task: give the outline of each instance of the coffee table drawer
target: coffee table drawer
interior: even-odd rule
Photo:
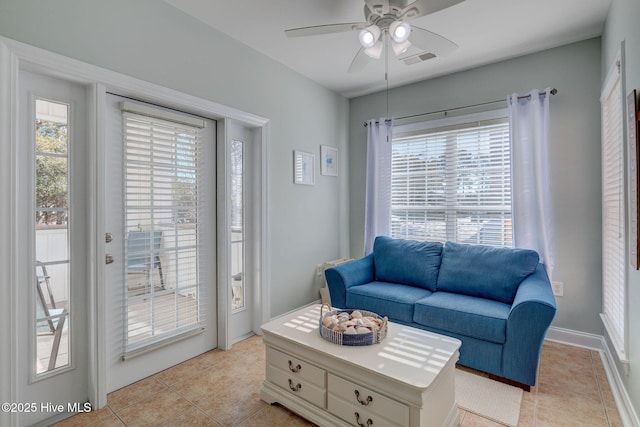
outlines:
[[[325,408],[326,393],[326,389],[318,387],[312,383],[294,376],[289,373],[276,368],[272,365],[268,365],[266,371],[266,380],[282,388],[295,396],[302,398],[315,405],[321,408]]]
[[[354,422],[356,412],[360,414],[361,420],[365,413],[375,422],[375,418],[383,418],[387,421],[381,421],[372,425],[390,425],[391,420],[396,425],[405,426],[409,424],[409,407],[404,404],[347,380],[332,374],[328,374],[328,410],[348,422]],[[366,426],[368,417],[360,422]]]
[[[326,374],[325,370],[281,352],[272,348],[267,348],[267,359],[268,363],[292,376],[292,378],[298,378],[311,383],[322,389],[326,389]]]
[[[340,418],[354,426],[374,427],[378,426],[389,427],[407,427],[409,424],[398,424],[399,420],[389,419],[368,411],[362,407],[356,407],[351,404],[346,402],[341,398],[334,395],[329,395],[328,400],[328,411],[334,415]]]

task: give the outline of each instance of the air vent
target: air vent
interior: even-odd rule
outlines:
[[[425,52],[420,54],[414,55],[407,58],[403,59],[403,62],[407,65],[411,65],[431,59],[436,57],[436,55],[432,53],[429,53]]]

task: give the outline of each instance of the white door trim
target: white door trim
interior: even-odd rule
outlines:
[[[229,321],[231,316],[230,299],[229,291],[226,285],[229,256],[224,243],[227,239],[227,234],[228,214],[226,209],[228,196],[228,189],[227,185],[222,185],[225,181],[227,170],[227,164],[224,147],[227,141],[229,121],[228,119],[218,120],[216,140],[218,144],[216,154],[217,167],[216,200],[218,240],[216,248],[218,266],[217,271],[217,307],[219,316],[219,320],[224,318],[224,321],[219,321],[217,325],[218,331],[218,347],[224,350],[230,350],[232,344],[229,329]]]
[[[6,284],[16,284],[16,256],[11,252],[18,238],[15,228],[17,212],[13,211],[17,195],[15,174],[16,170],[15,148],[17,143],[17,96],[18,70],[23,67],[41,74],[62,78],[93,87],[89,102],[91,163],[90,184],[93,189],[89,203],[93,207],[90,220],[93,227],[89,236],[93,258],[90,268],[91,274],[89,310],[89,325],[91,345],[90,356],[90,397],[96,408],[106,405],[105,317],[99,303],[104,297],[104,250],[103,239],[105,234],[103,201],[106,189],[102,151],[105,147],[104,132],[104,102],[107,91],[177,108],[217,120],[228,118],[255,128],[260,128],[262,160],[260,173],[262,184],[261,208],[263,215],[261,222],[263,226],[259,237],[262,255],[260,268],[261,296],[260,312],[255,314],[256,319],[269,319],[268,226],[269,181],[268,173],[269,119],[108,70],[0,36],[0,121],[0,168],[2,176],[0,188],[0,229],[8,238],[0,247],[0,279]],[[11,285],[7,285],[9,298],[0,300],[0,319],[7,328],[0,328],[0,340],[11,343],[6,354],[0,354],[0,378],[11,378],[0,386],[0,400],[6,402],[15,401],[16,391],[15,365],[19,356],[13,350],[18,337],[15,321],[16,293]],[[15,419],[10,414],[0,412],[0,425],[15,425]],[[228,321],[223,314],[219,319],[219,323]]]
[[[9,343],[0,359],[0,377],[10,379],[0,382],[0,402],[17,402],[17,382],[16,367],[19,359],[17,353],[18,331],[14,307],[17,307],[17,288],[11,284],[17,283],[16,265],[17,257],[14,250],[18,237],[17,229],[16,194],[17,161],[16,156],[16,146],[18,127],[17,95],[18,69],[18,61],[16,56],[8,46],[0,43],[0,197],[0,229],[6,238],[4,244],[0,246],[0,279],[5,289],[6,298],[0,298],[0,320],[5,327],[0,329],[0,342]],[[0,425],[17,425],[17,414],[1,411],[0,416]]]
[[[265,137],[266,125],[261,128],[245,126],[239,126],[230,119],[218,121],[217,189],[218,271],[218,309],[227,320],[218,324],[218,344],[221,349],[228,350],[238,337],[230,333],[233,315],[229,283],[230,271],[230,262],[227,250],[231,238],[230,231],[230,186],[227,144],[234,139],[230,132],[230,127],[239,127],[251,133],[251,139],[245,141],[250,150],[253,163],[251,175],[251,200],[260,200],[257,208],[252,201],[249,207],[252,211],[250,216],[251,226],[250,248],[253,252],[248,259],[250,264],[246,269],[251,285],[246,287],[250,293],[248,309],[252,312],[250,330],[256,334],[261,334],[260,326],[271,318],[262,307],[268,307],[269,302],[264,287],[267,276],[262,269],[269,264],[265,247],[267,224],[267,211],[266,206],[268,185],[266,181],[267,173],[267,146]],[[259,251],[253,251],[257,247]]]
[[[260,285],[255,287],[254,294],[254,304],[259,304],[260,307],[255,310],[254,323],[253,328],[261,334],[260,326],[271,319],[270,306],[271,308],[269,279],[270,275],[270,258],[268,249],[270,246],[269,207],[270,195],[269,152],[270,122],[268,121],[261,126],[261,130],[259,136],[261,142],[259,147],[260,153],[260,170],[254,173],[260,177],[261,188],[260,189],[260,230],[256,237],[257,242],[260,248],[260,256],[258,261],[258,272],[257,277],[259,281]]]
[[[100,83],[94,83],[89,102],[89,108],[96,114],[90,114],[90,132],[91,138],[95,138],[95,144],[91,144],[89,157],[93,172],[89,173],[90,188],[94,189],[95,196],[91,196],[90,204],[91,208],[90,230],[96,230],[91,235],[90,255],[93,261],[89,268],[89,276],[92,281],[89,291],[90,306],[88,312],[89,331],[88,335],[90,341],[89,356],[90,400],[96,407],[101,408],[107,405],[106,355],[107,351],[106,343],[107,329],[106,305],[98,301],[106,301],[105,278],[106,271],[104,262],[97,262],[106,258],[106,248],[98,236],[105,236],[106,205],[105,200],[105,188],[106,177],[105,162],[98,159],[105,159],[106,143],[106,87]]]

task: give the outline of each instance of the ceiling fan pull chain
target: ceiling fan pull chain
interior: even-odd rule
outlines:
[[[388,70],[389,42],[389,37],[388,32],[385,32],[385,43],[386,45],[384,50],[385,52],[385,70],[386,92],[386,114],[385,119],[389,119],[389,85]]]

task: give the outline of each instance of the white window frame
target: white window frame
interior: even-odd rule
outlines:
[[[628,238],[626,230],[626,214],[628,206],[628,198],[625,182],[626,170],[625,166],[626,146],[624,137],[625,129],[625,117],[624,87],[622,75],[623,65],[621,54],[619,51],[610,69],[601,92],[602,148],[602,216],[603,220],[602,233],[602,296],[603,300],[601,318],[618,358],[623,365],[628,365],[628,291],[627,252]],[[605,112],[605,106],[608,100],[617,102],[617,115],[611,119],[618,121],[611,127],[607,125],[609,117]],[[610,215],[610,206],[606,204],[613,197],[617,197],[618,209],[614,223],[608,223],[607,219]],[[608,191],[614,184],[616,191]],[[617,94],[620,98],[616,99],[609,98]]]
[[[451,117],[404,125],[395,126],[393,131],[394,139],[409,137],[413,135],[417,136],[429,133],[438,129],[460,127],[462,130],[464,125],[476,124],[481,125],[488,122],[498,120],[503,120],[508,124],[508,109],[500,109]],[[446,235],[446,237],[442,237],[436,240],[456,240],[450,235]],[[393,227],[390,226],[392,236],[399,237],[404,237],[393,233]],[[513,246],[513,240],[507,244],[501,246]],[[509,201],[510,206],[512,201]]]

